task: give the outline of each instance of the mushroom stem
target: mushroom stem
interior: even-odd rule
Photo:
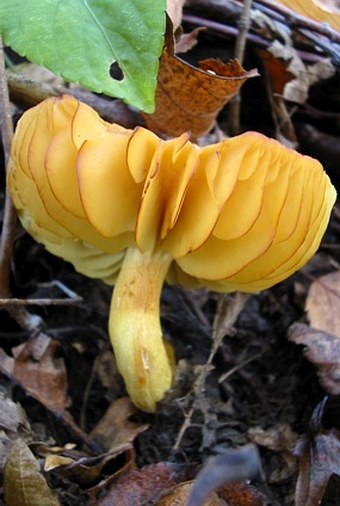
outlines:
[[[160,319],[160,298],[162,287],[172,259],[169,255],[162,252],[141,252],[136,248],[129,248],[126,253],[120,273],[116,282],[110,311],[109,332],[116,359],[117,366],[124,379],[129,396],[136,406],[145,411],[153,412],[156,408],[156,404],[170,387],[172,379],[172,369],[163,340]]]

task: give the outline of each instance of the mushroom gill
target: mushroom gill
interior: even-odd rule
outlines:
[[[88,106],[69,96],[46,100],[23,115],[17,127],[13,142],[8,182],[8,187],[24,228],[51,252],[71,262],[79,272],[115,285],[110,312],[109,331],[118,366],[132,401],[143,410],[154,411],[157,403],[171,386],[172,368],[163,340],[159,311],[160,296],[164,280],[190,287],[205,286],[212,290],[254,292],[268,288],[291,275],[307,262],[317,249],[327,226],[336,193],[319,162],[286,148],[276,141],[253,131],[202,148],[190,142],[188,133],[166,141],[140,126],[133,131],[105,122]]]

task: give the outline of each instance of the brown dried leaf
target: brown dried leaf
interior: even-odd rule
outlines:
[[[335,69],[330,60],[325,58],[311,65],[306,65],[298,52],[291,44],[283,44],[276,39],[269,49],[270,53],[277,59],[286,62],[286,67],[287,75],[292,75],[293,79],[288,79],[283,88],[283,96],[286,100],[297,103],[303,104],[307,101],[309,94],[309,90],[311,86],[321,80],[329,78],[335,73]]]
[[[297,438],[296,434],[288,424],[282,423],[266,429],[259,427],[250,428],[248,431],[248,436],[250,440],[260,446],[262,446],[280,454],[283,460],[283,465],[277,467],[271,472],[269,480],[270,483],[274,483],[289,479],[296,470],[296,457],[294,453]]]
[[[62,358],[55,358],[55,352],[58,347],[58,343],[42,333],[31,338],[23,344],[12,349],[13,358],[9,356],[0,348],[0,371],[8,377],[21,385],[27,393],[39,401],[48,409],[54,412],[63,412],[68,404],[66,370],[64,362]]]
[[[159,463],[144,467],[140,470],[133,470],[119,478],[113,485],[105,497],[97,499],[96,506],[110,506],[114,504],[121,506],[139,506],[142,504],[153,504],[164,492],[178,484],[191,478],[190,474],[194,468],[194,465],[189,465],[169,463]]]
[[[6,432],[14,433],[13,434],[17,433],[19,426],[29,429],[29,423],[27,419],[26,414],[20,404],[13,402],[10,398],[3,396],[5,395],[0,391],[0,429],[4,429]]]
[[[334,429],[328,430],[323,430],[318,419],[323,414],[318,412],[323,409],[322,402],[315,410],[311,421],[309,437],[301,440],[296,448],[296,452],[300,458],[300,466],[298,479],[295,494],[295,506],[318,506],[321,502],[329,480],[332,474],[340,475],[340,432]]]
[[[258,75],[257,70],[245,71],[236,60],[232,60],[227,64],[218,59],[205,60],[199,63],[199,68],[193,67],[173,54],[169,49],[165,48],[160,63],[156,93],[156,109],[152,115],[143,115],[148,128],[161,135],[177,136],[186,131],[190,131],[194,139],[209,132],[213,126],[218,113],[238,91],[247,79]]]
[[[266,80],[270,86],[270,90],[272,95],[278,94],[283,95],[284,88],[287,83],[294,78],[294,75],[287,70],[288,64],[284,59],[276,57],[271,52],[266,49],[262,49],[256,48],[256,52],[261,59],[262,65],[264,66],[266,75]]]
[[[71,458],[56,454],[51,454],[46,457],[44,465],[44,471],[47,472],[51,471],[55,469],[69,465],[74,463],[74,460]]]
[[[234,293],[236,294],[231,294],[221,295],[219,298],[216,312],[213,324],[213,335],[212,333],[213,340],[220,342],[226,335],[230,335],[234,333],[233,327],[240,313],[243,309],[250,295],[239,292]]]
[[[195,46],[198,42],[198,36],[202,31],[206,31],[206,27],[198,27],[196,28],[190,32],[186,33],[182,33],[180,37],[176,42],[176,53],[185,53],[187,52]]]
[[[340,270],[321,277],[312,283],[306,301],[306,308],[311,326],[321,330],[340,338],[340,314],[339,310],[340,296]]]
[[[119,449],[93,457],[79,456],[76,455],[72,458],[72,451],[69,456],[67,451],[65,455],[59,454],[60,455],[52,454],[46,457],[44,466],[44,470],[49,472],[52,471],[56,474],[68,479],[69,481],[76,482],[84,488],[93,487],[101,476],[103,469],[107,464],[112,462],[119,457],[118,465],[114,467],[120,469],[129,460],[131,451],[131,445],[126,444],[124,448],[123,444]],[[99,482],[102,486],[103,481]],[[99,488],[102,489],[101,485]]]
[[[327,79],[334,75],[335,71],[334,67],[329,59],[324,58],[324,59],[311,65],[306,65],[301,69],[295,69],[290,63],[288,70],[295,74],[297,77],[286,84],[284,91],[284,98],[289,101],[301,104],[303,104],[307,101],[309,94],[309,90],[312,85],[322,80]]]
[[[291,326],[288,332],[288,339],[297,344],[302,344],[306,346],[304,353],[308,360],[317,366],[319,379],[324,389],[329,393],[335,395],[340,394],[340,339],[333,335],[315,329],[303,324],[297,323]]]
[[[258,491],[255,487],[246,483],[237,483],[223,488],[219,493],[219,496],[225,501],[228,506],[262,506],[268,503],[262,493]]]
[[[57,506],[60,504],[57,498],[53,494],[39,470],[39,464],[28,447],[22,440],[18,439],[13,445],[6,461],[4,472],[4,495],[7,506],[34,506],[38,505],[51,506]]]
[[[134,414],[136,409],[128,397],[116,400],[112,403],[105,414],[91,432],[90,436],[100,444],[103,449],[111,452],[117,450],[123,445],[125,448],[127,443],[132,443],[137,436],[148,428],[148,425],[139,425],[136,423],[129,421],[128,418]]]
[[[181,24],[182,20],[182,16],[183,6],[185,2],[185,0],[167,0],[167,13],[170,18],[173,25],[173,30],[175,31]]]
[[[0,474],[2,475],[7,456],[11,449],[12,440],[10,439],[4,431],[0,430]]]
[[[186,482],[176,486],[170,490],[157,501],[157,506],[186,506],[189,497],[193,486],[193,482]],[[216,493],[212,493],[204,502],[201,506],[224,506],[225,502],[219,498]],[[240,502],[238,506],[243,506]]]

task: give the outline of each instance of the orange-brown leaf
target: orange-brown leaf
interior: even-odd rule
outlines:
[[[110,506],[114,504],[121,506],[137,506],[143,504],[157,504],[156,500],[164,493],[176,485],[187,480],[194,469],[194,465],[188,465],[163,462],[143,467],[141,470],[134,470],[121,476],[111,488],[106,496],[97,500],[97,506]]]
[[[256,51],[259,56],[260,57],[265,70],[266,76],[269,82],[272,94],[278,94],[283,95],[285,86],[288,82],[294,79],[294,75],[288,70],[288,63],[282,59],[274,56],[270,51],[263,49],[257,49]]]
[[[24,344],[12,349],[14,358],[10,357],[0,348],[0,371],[4,374],[20,384],[27,393],[39,401],[48,409],[54,412],[63,412],[68,405],[67,388],[66,368],[62,358],[55,358],[55,354],[58,343],[42,333],[31,338]]]
[[[247,79],[258,75],[256,70],[245,71],[237,60],[232,60],[227,64],[218,59],[203,60],[198,68],[190,65],[165,49],[161,58],[158,79],[158,84],[156,92],[156,108],[153,114],[144,116],[148,128],[159,134],[171,136],[176,136],[186,131],[190,131],[195,138],[205,134],[211,129],[218,113],[238,91]]]
[[[111,452],[118,451],[120,447],[125,447],[127,444],[132,443],[137,436],[148,428],[148,425],[141,425],[131,421],[129,421],[129,417],[135,413],[136,409],[127,396],[116,400],[111,404],[106,412],[91,432],[91,438],[97,441],[101,446],[104,449]]]

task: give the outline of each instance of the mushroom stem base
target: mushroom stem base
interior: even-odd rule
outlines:
[[[141,252],[135,248],[129,248],[126,253],[120,273],[115,286],[110,310],[109,329],[110,337],[114,351],[118,369],[124,379],[126,388],[133,403],[142,410],[152,412],[156,410],[156,403],[163,398],[166,391],[170,388],[172,380],[172,370],[163,340],[160,319],[160,297],[163,284],[172,259],[169,255],[162,253]]]

